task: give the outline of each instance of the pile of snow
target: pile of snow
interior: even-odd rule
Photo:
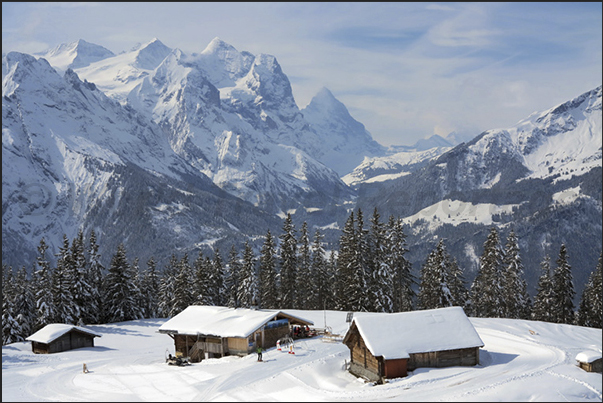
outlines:
[[[348,347],[340,343],[323,343],[319,337],[296,342],[295,354],[269,349],[263,354],[264,362],[258,364],[255,355],[206,360],[185,367],[169,366],[164,359],[168,353],[174,354],[173,339],[156,331],[167,319],[149,319],[87,327],[102,335],[94,347],[46,355],[33,355],[29,342],[13,343],[2,348],[2,401],[217,401],[437,401],[602,401],[602,379],[599,373],[589,373],[578,368],[574,357],[582,351],[601,351],[602,332],[598,329],[521,320],[469,318],[485,345],[480,351],[480,365],[473,367],[422,368],[409,372],[409,376],[391,380],[382,386],[368,383],[350,374],[344,366],[350,360]],[[317,327],[330,326],[335,333],[343,334],[347,331],[346,312],[286,310],[286,313],[312,320]],[[82,373],[82,363],[87,363],[89,373]]]

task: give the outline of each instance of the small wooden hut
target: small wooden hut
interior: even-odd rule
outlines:
[[[205,353],[211,358],[216,358],[228,355],[245,355],[255,352],[258,346],[266,349],[275,346],[278,339],[290,334],[290,325],[297,325],[311,326],[313,322],[281,311],[238,308],[237,309],[224,307],[194,305],[187,308],[160,326],[157,332],[169,335],[174,340],[176,357],[188,357],[191,362],[197,362],[205,358]]]
[[[595,372],[602,373],[603,368],[602,353],[594,351],[587,351],[579,353],[576,357],[576,360],[580,368],[588,372]]]
[[[446,308],[389,314],[367,313],[357,315],[353,320],[343,340],[350,350],[351,360],[349,371],[354,375],[378,382],[388,379],[407,376],[407,372],[422,367],[472,366],[479,364],[479,350],[484,344],[461,307]]]
[[[101,337],[101,335],[79,326],[63,324],[49,324],[25,339],[32,342],[32,351],[37,354],[47,354],[60,352],[85,347],[94,347],[94,337]]]

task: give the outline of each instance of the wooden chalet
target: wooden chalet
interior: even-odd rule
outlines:
[[[85,347],[94,347],[94,337],[101,337],[101,335],[79,326],[63,324],[49,324],[25,339],[32,342],[32,351],[37,354],[47,354],[60,352]]]
[[[187,308],[160,326],[157,332],[169,335],[174,340],[176,357],[188,357],[190,362],[198,362],[205,358],[205,353],[210,358],[216,358],[228,355],[245,355],[255,352],[258,346],[266,349],[275,346],[278,339],[290,334],[290,326],[295,325],[311,326],[313,322],[281,311],[238,308],[237,309],[224,307],[194,305]]]
[[[382,313],[366,313],[357,315],[353,320],[342,342],[350,349],[351,361],[349,371],[357,376],[381,383],[386,379],[405,377],[408,372],[420,367],[472,366],[479,364],[479,348],[485,345],[460,306],[437,309],[388,314]]]
[[[601,352],[591,351],[580,352],[576,357],[576,360],[580,368],[588,372],[595,372],[602,373],[603,367],[602,355]]]

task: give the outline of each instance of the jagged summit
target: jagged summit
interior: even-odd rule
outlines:
[[[206,47],[200,54],[208,54],[215,53],[219,51],[237,51],[235,47],[227,43],[218,37],[216,35],[210,42]]]
[[[48,60],[51,65],[60,71],[64,71],[70,68],[75,69],[85,67],[95,62],[111,57],[116,56],[113,52],[101,46],[79,39],[78,41],[60,45],[46,52],[41,53],[37,55]]]
[[[154,38],[145,45],[140,47],[136,52],[138,52],[134,66],[144,69],[151,70],[157,67],[166,56],[171,53],[172,49],[163,44],[159,39]]]

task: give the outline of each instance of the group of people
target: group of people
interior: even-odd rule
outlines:
[[[307,326],[294,326],[291,333],[291,337],[295,339],[296,338],[302,338],[311,337],[310,330],[309,326],[305,325]]]

